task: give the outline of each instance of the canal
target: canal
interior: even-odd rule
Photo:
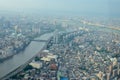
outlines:
[[[45,44],[45,42],[38,42],[32,41],[28,46],[27,48],[26,46],[26,49],[20,53],[15,55],[11,58],[7,60],[2,63],[0,63],[0,78],[4,76],[18,67],[26,62],[39,52],[43,47]],[[47,40],[54,34],[52,33],[48,33],[43,35],[42,35],[39,37],[35,39],[46,40]]]

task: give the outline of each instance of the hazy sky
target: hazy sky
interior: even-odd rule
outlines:
[[[115,14],[119,15],[120,13],[120,0],[0,0],[0,10],[6,11],[4,10],[11,11],[22,11],[27,12],[31,11],[42,12],[50,12],[54,13],[54,12],[58,13],[56,12],[61,13],[87,13],[87,14],[90,13],[108,14],[110,13],[111,14]]]

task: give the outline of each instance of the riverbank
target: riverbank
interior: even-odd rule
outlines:
[[[4,61],[9,59],[13,57],[14,55],[18,54],[23,51],[24,51],[27,46],[32,42],[30,40],[18,48],[12,50],[12,53],[7,54],[3,57],[0,58],[0,63],[4,62]]]

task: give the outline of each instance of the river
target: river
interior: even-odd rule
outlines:
[[[28,46],[27,48],[26,46],[26,49],[20,53],[15,55],[11,58],[7,60],[2,63],[0,63],[0,78],[4,76],[18,67],[26,62],[39,52],[43,47],[45,44],[45,42],[38,42],[32,41]],[[54,33],[48,33],[46,34],[39,36],[41,37],[39,37],[35,39],[45,40],[49,39],[53,34]]]

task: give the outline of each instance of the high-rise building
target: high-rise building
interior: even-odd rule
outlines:
[[[58,44],[58,32],[59,31],[55,30],[53,39],[56,45],[57,42]]]
[[[117,72],[119,76],[120,73],[120,63],[118,63],[117,66]]]
[[[111,64],[109,67],[109,71],[110,75],[112,72],[112,68],[113,68]]]
[[[14,27],[15,32],[17,35],[18,31],[18,26],[17,25],[15,26]]]
[[[106,72],[107,80],[110,80],[110,73],[108,72],[107,74]]]

